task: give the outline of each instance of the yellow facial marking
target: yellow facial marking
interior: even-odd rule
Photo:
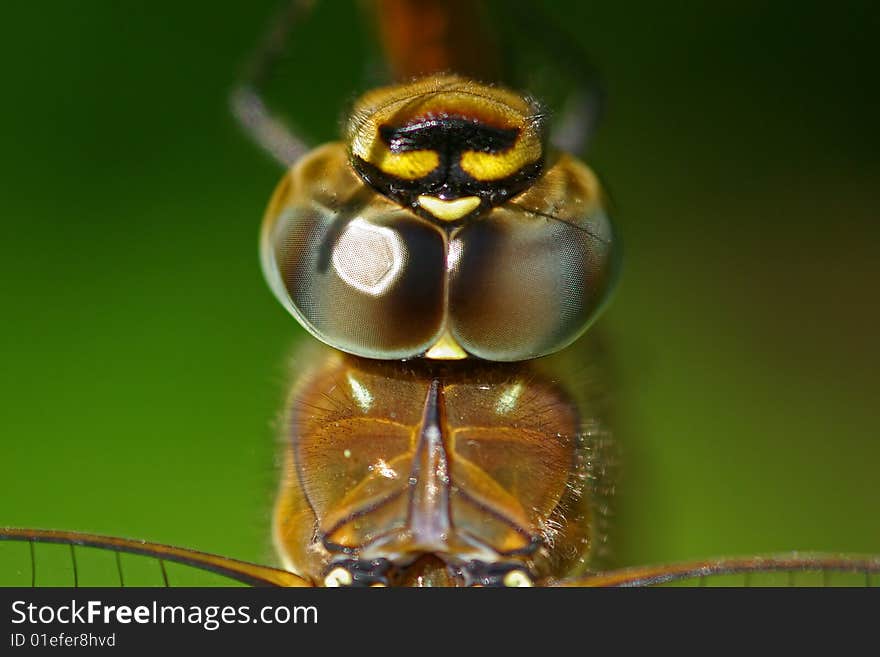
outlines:
[[[443,221],[455,221],[465,216],[477,208],[480,204],[480,199],[476,196],[469,196],[451,200],[444,200],[434,196],[426,195],[420,195],[417,199],[420,206],[437,218]]]
[[[524,140],[519,140],[510,150],[500,153],[489,153],[474,151],[466,151],[461,155],[460,164],[462,170],[475,179],[481,181],[491,181],[503,179],[514,174],[523,167],[540,159],[542,151],[540,142],[536,139],[528,137]]]
[[[385,173],[406,180],[415,180],[425,177],[439,165],[439,156],[435,151],[427,150],[409,151],[401,153],[394,153],[377,143],[373,149],[379,152],[370,154],[369,160]]]
[[[467,354],[447,330],[443,335],[425,354],[425,358],[439,360],[461,360],[467,358]]]
[[[352,155],[377,167],[386,174],[410,181],[426,176],[440,164],[437,152],[427,150],[392,153],[380,136],[380,126],[405,126],[408,122],[426,117],[458,116],[470,118],[497,128],[519,130],[519,136],[513,147],[502,153],[488,153],[472,151],[462,153],[461,168],[474,179],[487,182],[506,178],[522,167],[540,160],[543,152],[540,108],[530,99],[502,88],[485,85],[453,75],[436,75],[408,83],[377,89],[367,93],[356,103],[346,129],[346,136]]]

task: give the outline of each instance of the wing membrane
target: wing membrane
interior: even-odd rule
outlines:
[[[617,587],[654,586],[667,584],[695,586],[880,586],[880,557],[794,553],[785,555],[733,558],[688,562],[677,564],[627,568],[556,582],[555,586]]]
[[[0,540],[19,544],[18,549],[4,550],[0,559],[2,579],[0,584],[8,586],[205,586],[210,584],[228,586],[236,582],[254,586],[274,586],[297,587],[311,586],[310,582],[287,571],[187,549],[142,541],[74,532],[50,530],[3,528],[0,532]]]
[[[255,586],[312,586],[310,582],[287,571],[187,549],[142,541],[67,531],[1,528],[0,541],[10,544],[0,549],[0,586],[227,586],[237,583]],[[811,586],[880,586],[880,557],[794,553],[782,555],[706,560],[667,565],[633,567],[554,582],[552,586],[585,587],[690,586]]]

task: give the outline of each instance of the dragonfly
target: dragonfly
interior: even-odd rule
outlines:
[[[494,76],[500,63],[452,43],[487,43],[471,3],[384,2],[378,14],[397,83],[366,93],[354,105],[341,142],[313,148],[270,113],[259,91],[281,50],[288,29],[309,7],[295,1],[265,40],[233,96],[233,110],[251,136],[288,169],[269,204],[262,230],[261,259],[267,282],[280,303],[324,346],[303,357],[284,412],[285,465],[274,514],[273,537],[283,570],[155,543],[71,532],[5,528],[0,539],[27,544],[24,569],[35,584],[41,567],[36,545],[49,542],[67,545],[74,585],[80,583],[85,549],[99,549],[112,557],[120,585],[127,582],[123,553],[154,559],[163,585],[173,582],[167,563],[204,569],[243,583],[283,586],[592,586],[698,582],[734,573],[749,579],[768,572],[809,573],[830,584],[833,573],[853,573],[869,584],[880,569],[880,558],[799,554],[714,560],[604,571],[617,458],[602,382],[601,357],[587,331],[609,298],[617,275],[618,246],[603,190],[591,170],[571,154],[584,149],[597,108],[588,70],[574,76],[584,85],[552,131],[545,107],[531,96],[481,82]]]

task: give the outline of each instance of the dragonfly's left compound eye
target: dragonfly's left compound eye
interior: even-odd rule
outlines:
[[[276,296],[310,333],[324,342],[346,352],[377,359],[400,359],[416,356],[429,350],[441,337],[444,325],[444,291],[445,247],[443,234],[425,221],[365,187],[349,167],[344,149],[337,144],[317,149],[291,171],[276,192],[264,225],[262,243],[263,270]]]

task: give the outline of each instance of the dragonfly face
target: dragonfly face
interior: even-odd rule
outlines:
[[[364,181],[378,191],[432,220],[443,222],[461,221],[502,203],[530,186],[540,175],[544,165],[546,137],[546,111],[535,101],[503,89],[480,84],[458,76],[436,75],[415,82],[379,89],[366,94],[355,105],[346,130],[346,141],[350,146],[351,162]]]
[[[274,518],[275,544],[287,567],[317,583],[360,585],[525,585],[575,574],[596,563],[605,546],[605,526],[613,451],[601,401],[592,377],[576,379],[559,357],[515,365],[454,363],[438,366],[429,362],[393,363],[356,358],[325,348],[307,373],[293,387],[284,424],[285,466]],[[568,358],[587,355],[582,347]]]
[[[263,270],[278,300],[319,340],[349,353],[373,359],[463,359],[471,357],[494,361],[518,361],[550,354],[570,344],[587,329],[602,308],[615,281],[617,248],[602,189],[591,170],[572,156],[546,150],[545,114],[535,100],[456,76],[438,75],[368,93],[356,103],[346,131],[346,141],[323,146],[306,155],[285,175],[266,212],[261,243]]]

